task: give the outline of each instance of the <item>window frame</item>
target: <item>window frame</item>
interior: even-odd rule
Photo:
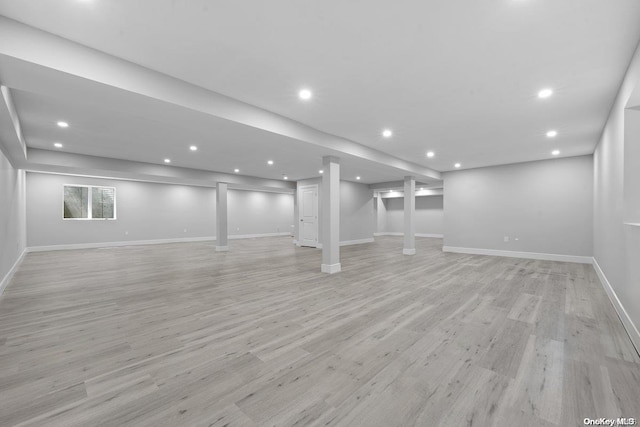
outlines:
[[[116,187],[114,187],[95,185],[69,184],[63,184],[62,189],[62,219],[66,221],[66,220],[77,221],[108,221],[117,220],[117,214]],[[67,187],[87,188],[88,190],[87,212],[88,218],[65,218],[65,188]],[[93,199],[92,188],[107,188],[113,190],[113,218],[93,218],[92,203]]]

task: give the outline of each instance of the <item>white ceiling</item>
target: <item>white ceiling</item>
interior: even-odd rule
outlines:
[[[282,180],[285,176],[292,181],[320,176],[323,155],[340,155],[342,170],[341,176],[343,180],[356,181],[367,183],[397,180],[399,172],[384,165],[379,165],[316,146],[310,146],[294,139],[224,120],[175,110],[165,111],[160,103],[147,104],[137,115],[122,105],[119,110],[112,110],[106,107],[87,106],[79,102],[70,93],[69,99],[61,100],[15,89],[11,92],[30,148],[52,150],[52,143],[59,142],[63,144],[61,151],[94,156],[163,164],[165,158],[170,158],[172,166],[215,171],[232,174],[237,167],[241,174],[270,179]],[[57,122],[62,119],[71,121],[74,125],[64,129],[57,126]],[[190,150],[191,144],[199,148],[195,152]],[[291,155],[304,150],[304,156]],[[268,165],[267,160],[272,160],[274,164]],[[177,120],[167,120],[168,116]]]
[[[274,1],[136,0],[0,0],[0,14],[68,39],[273,112],[321,130],[438,171],[451,170],[457,161],[467,168],[550,158],[551,149],[560,149],[563,157],[592,153],[626,68],[640,37],[640,3],[636,0],[500,0],[491,2],[438,0],[426,1]],[[240,153],[223,153],[247,174],[266,177],[273,170],[263,169],[265,150],[282,148],[283,170],[297,178],[314,176],[305,163],[299,171],[294,168],[305,149],[280,137],[213,121],[199,128],[186,129],[178,123],[154,123],[152,111],[133,117],[119,116],[116,104],[89,108],[76,100],[46,98],[21,91],[15,98],[29,146],[45,148],[58,133],[43,125],[62,112],[83,122],[83,129],[64,146],[78,153],[129,158],[154,163],[161,157],[173,155],[182,166],[212,169],[211,159],[178,152],[169,142],[191,140],[212,150],[223,150],[210,135],[223,131],[225,139],[244,144]],[[372,172],[366,182],[390,181],[403,175],[393,171],[379,175]],[[315,97],[307,103],[299,100],[296,92],[302,87],[312,88]],[[543,101],[535,93],[543,87],[553,87],[555,95]],[[393,128],[394,137],[387,140],[379,135],[384,127]],[[105,117],[123,123],[125,127],[105,125]],[[544,133],[553,128],[560,134],[550,141]],[[433,160],[425,157],[427,149],[437,152]],[[326,153],[320,148],[310,156],[318,158]],[[349,174],[365,173],[354,169]]]

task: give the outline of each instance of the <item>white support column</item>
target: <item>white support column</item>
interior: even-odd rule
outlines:
[[[293,194],[294,208],[294,218],[293,231],[292,229],[293,235],[293,242],[296,246],[300,246],[299,236],[300,232],[300,228],[299,224],[300,220],[299,205],[298,196],[299,198],[299,192],[298,190],[299,184],[297,184]]]
[[[415,244],[415,178],[412,176],[405,176],[404,181],[404,242],[403,255],[413,255],[416,253]]]
[[[321,271],[330,274],[339,272],[341,270],[339,241],[340,191],[340,167],[338,158],[330,156],[323,157],[322,196],[322,260]]]
[[[227,217],[228,213],[227,204],[227,191],[228,183],[217,182],[216,187],[216,251],[221,252],[229,250],[228,245],[228,232]]]

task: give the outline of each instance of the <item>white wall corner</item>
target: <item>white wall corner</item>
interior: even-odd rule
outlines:
[[[618,317],[619,317],[637,352],[640,354],[640,333],[625,309],[603,271],[600,267],[594,256],[592,259],[592,263],[598,277],[602,285],[617,313]]]
[[[0,297],[6,288],[13,277],[24,258],[25,254],[29,252],[27,248],[25,248],[15,262],[11,268],[4,277],[0,283]]]
[[[443,246],[443,252],[459,253],[464,254],[478,255],[495,256],[515,258],[542,260],[588,264],[592,264],[592,257],[557,254],[553,254],[529,252],[523,252],[499,250],[489,249]]]

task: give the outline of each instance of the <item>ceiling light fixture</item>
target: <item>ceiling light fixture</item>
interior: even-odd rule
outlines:
[[[165,158],[164,161],[166,163],[171,163],[171,160],[169,158]]]
[[[301,89],[298,94],[300,99],[304,100],[308,100],[312,98],[312,92],[308,89]]]
[[[550,153],[555,156],[556,156],[560,154],[560,151],[556,149],[557,150],[554,150]]]
[[[427,157],[430,158],[434,157],[435,153],[432,151],[428,151],[426,154]]]
[[[321,169],[320,171],[319,169],[319,173],[322,174],[325,172]]]
[[[234,172],[236,173],[239,173],[240,171],[240,170],[236,168],[235,170],[234,168]]]
[[[288,176],[287,175],[283,175],[283,179],[286,180],[288,180]]]
[[[550,97],[553,93],[553,90],[549,88],[547,88],[540,90],[538,93],[538,97],[543,99],[546,98]]]
[[[54,143],[54,146],[57,148],[62,148],[63,146],[63,144],[58,142]]]
[[[70,126],[69,125],[67,122],[62,121],[58,121],[57,124],[58,126],[62,128],[66,128]]]
[[[420,188],[419,191],[424,191],[424,189],[422,188]]]
[[[547,137],[549,138],[553,138],[557,136],[558,132],[555,130],[549,130],[546,134]]]
[[[198,147],[194,145],[192,145],[189,147],[191,151],[197,151],[198,149]]]
[[[393,132],[389,129],[384,129],[382,133],[382,136],[386,138],[390,138],[393,134]]]
[[[273,160],[269,160],[267,161],[268,165],[273,165],[274,164]]]
[[[362,178],[360,176],[356,176],[356,180],[360,180]]]
[[[461,166],[461,164],[459,163],[455,163],[454,166],[456,168],[460,168]]]

